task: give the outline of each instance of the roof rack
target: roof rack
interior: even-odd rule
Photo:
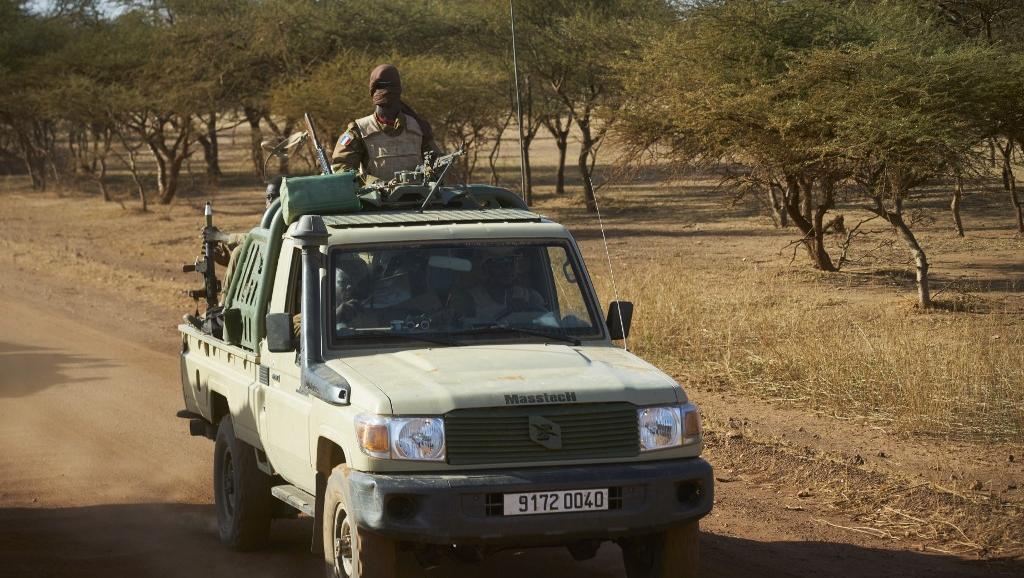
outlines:
[[[329,216],[323,216],[324,224],[330,229],[341,229],[417,225],[440,225],[453,224],[542,222],[545,218],[528,210],[505,208],[496,209],[445,209],[421,211],[414,210],[398,211],[369,211]]]

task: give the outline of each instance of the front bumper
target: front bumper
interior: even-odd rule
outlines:
[[[698,457],[677,460],[616,465],[581,466],[492,471],[459,475],[447,474],[378,474],[350,471],[345,489],[347,502],[359,527],[397,539],[438,544],[536,545],[563,544],[586,539],[613,539],[625,536],[658,531],[699,519],[711,510],[713,499],[713,479],[711,465]],[[503,516],[501,494],[508,493],[584,489],[611,488],[611,510],[600,511],[511,516]]]

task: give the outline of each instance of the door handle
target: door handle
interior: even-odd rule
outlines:
[[[276,382],[280,382],[281,377],[280,374],[274,373],[272,374],[271,375],[271,379]]]

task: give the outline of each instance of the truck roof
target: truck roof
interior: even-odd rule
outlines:
[[[539,223],[547,220],[542,216],[527,210],[508,208],[496,208],[494,209],[454,209],[415,211],[374,211],[351,213],[323,217],[324,224],[331,229],[347,229],[373,227],[394,227],[414,225],[475,224],[480,223]]]

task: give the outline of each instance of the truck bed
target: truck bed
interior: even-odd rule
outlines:
[[[256,447],[260,447],[255,407],[262,401],[255,399],[261,377],[266,378],[266,370],[261,371],[259,355],[206,334],[191,325],[178,325],[182,338],[181,362],[183,394],[187,410],[203,417],[214,425],[228,411],[233,417],[236,435]]]

